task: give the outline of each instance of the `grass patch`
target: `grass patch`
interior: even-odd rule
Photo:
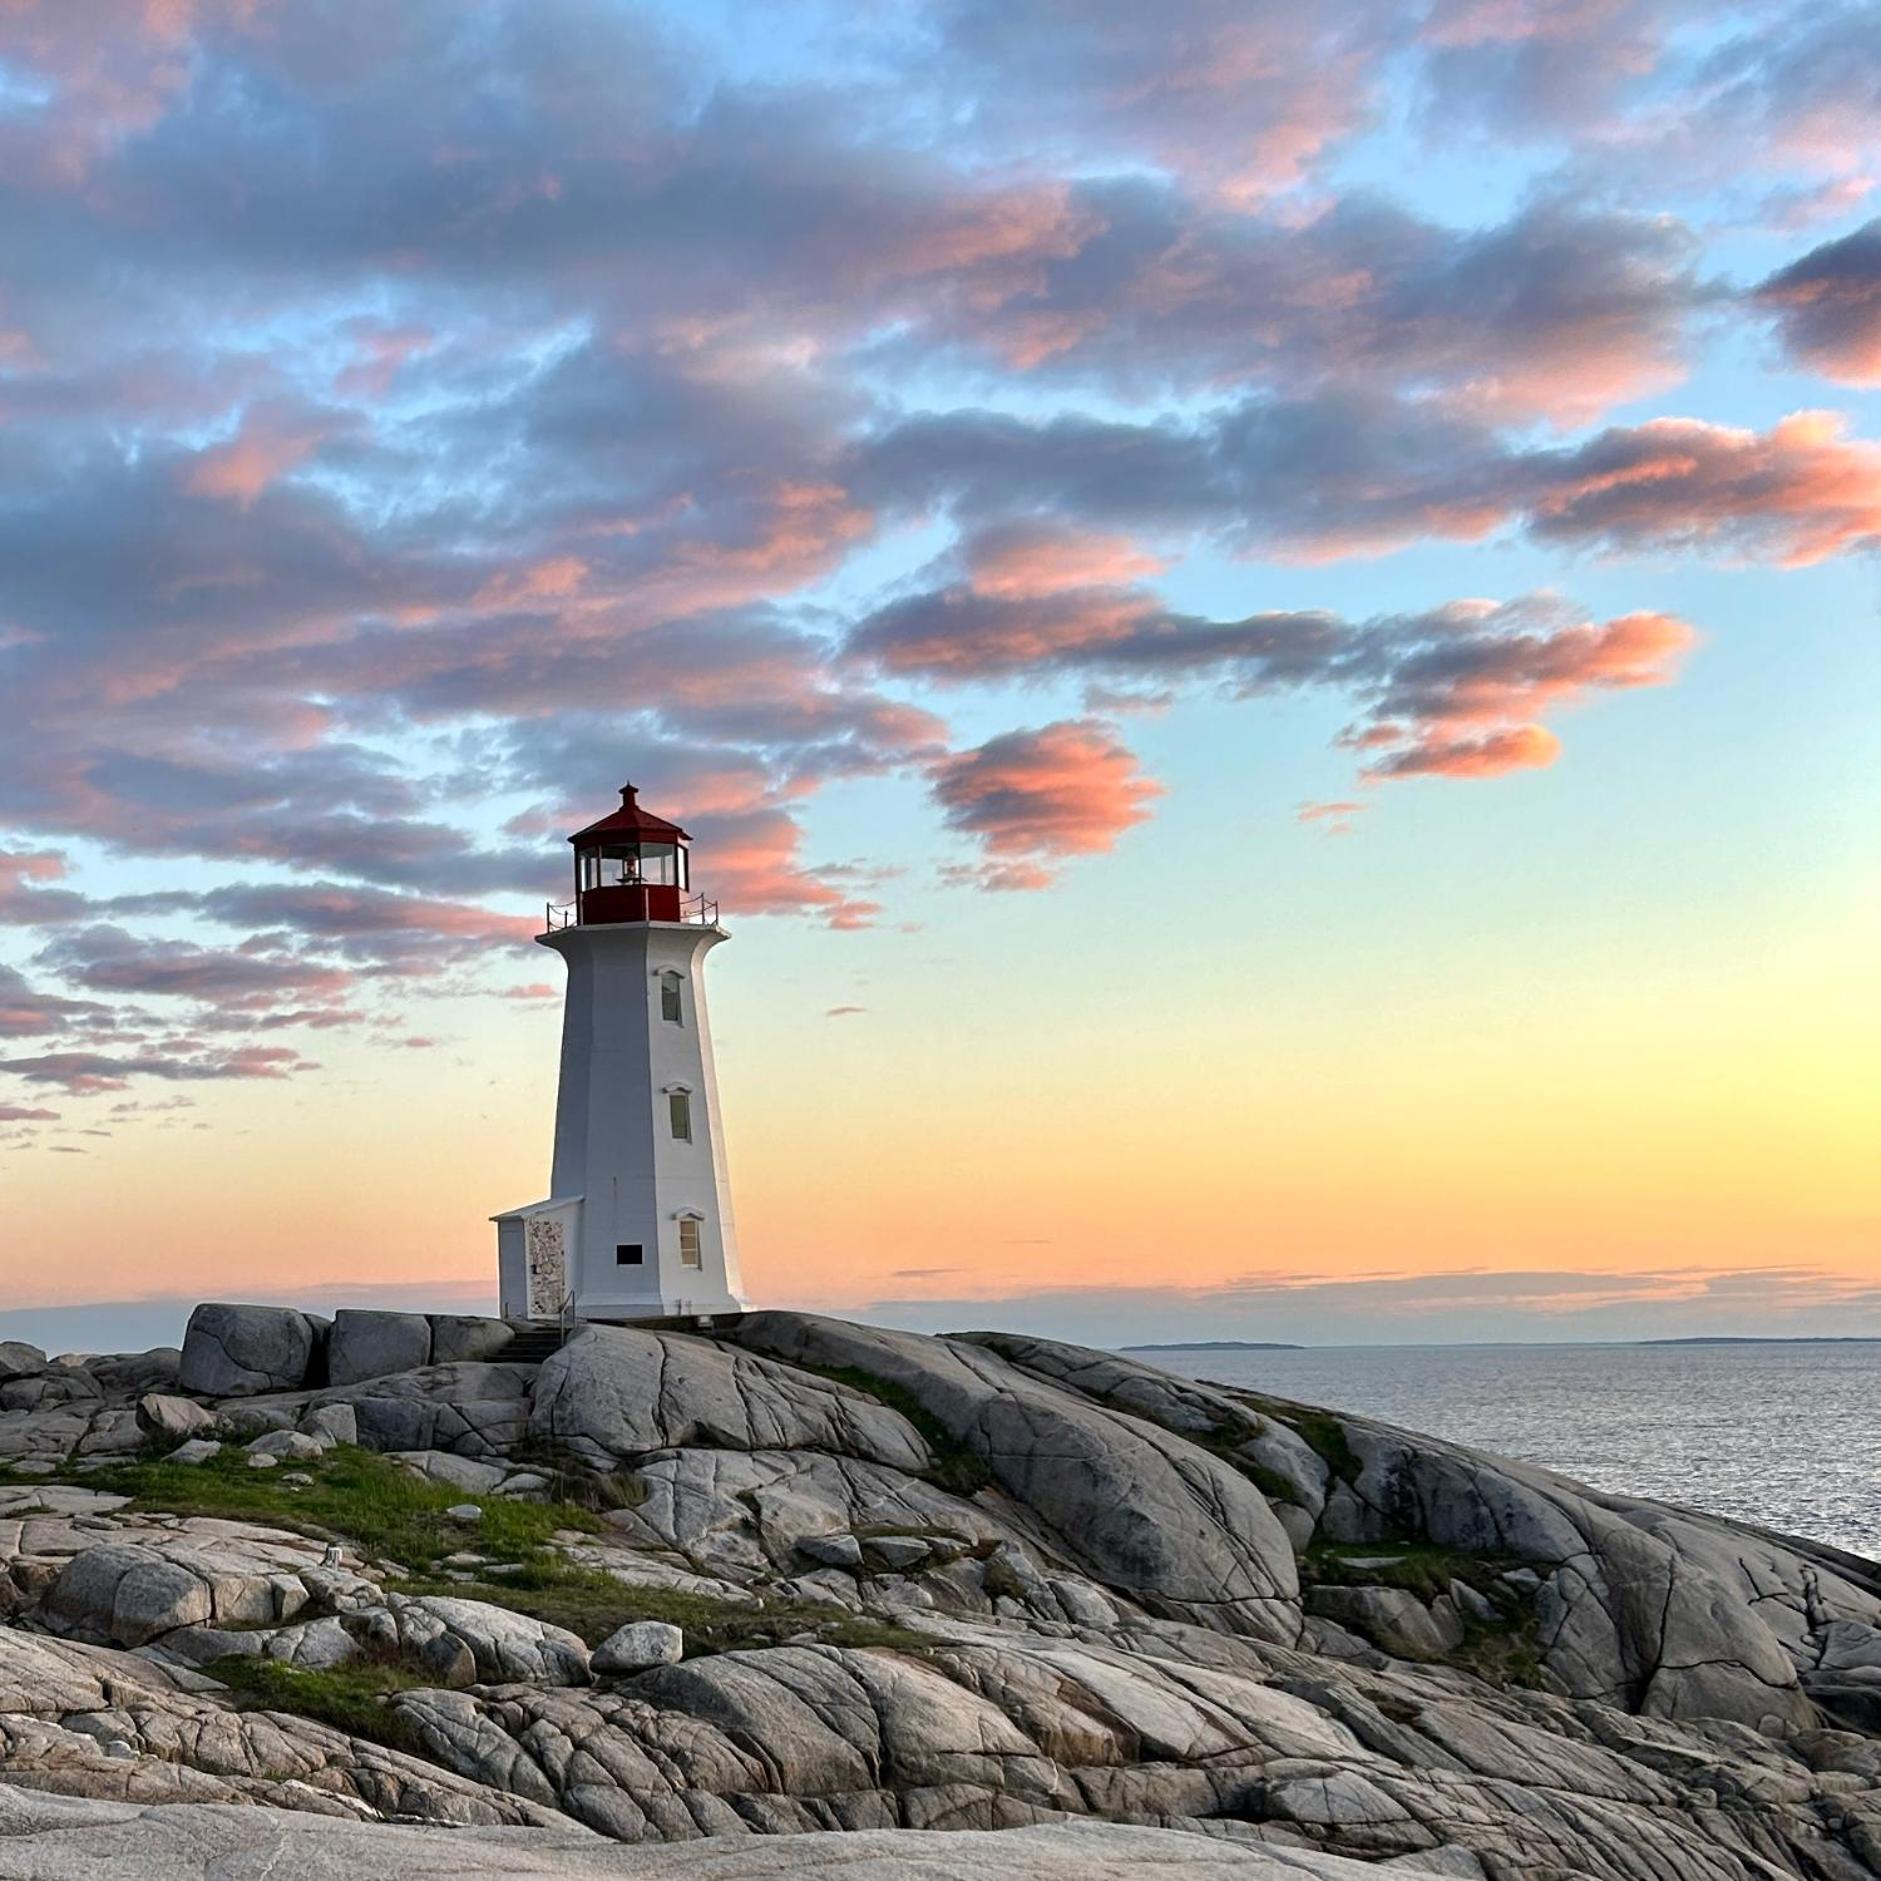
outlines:
[[[1270,1503],[1299,1505],[1299,1492],[1289,1480],[1270,1467],[1248,1458],[1227,1452],[1222,1459],[1251,1482]]]
[[[280,1472],[252,1470],[238,1450],[195,1466],[149,1461],[121,1464],[90,1480],[95,1486],[131,1496],[133,1510],[247,1520],[350,1543],[363,1554],[407,1569],[396,1591],[479,1600],[565,1627],[593,1646],[631,1619],[667,1620],[687,1630],[689,1655],[775,1644],[806,1631],[834,1645],[928,1649],[925,1635],[817,1603],[780,1600],[754,1606],[689,1592],[629,1586],[602,1569],[570,1561],[549,1542],[559,1529],[599,1534],[606,1526],[594,1510],[571,1501],[534,1502],[493,1496],[476,1499],[485,1516],[481,1523],[456,1523],[444,1510],[469,1498],[464,1491],[432,1482],[378,1454],[344,1446],[299,1465],[314,1481],[298,1488],[278,1481]],[[380,1736],[396,1722],[380,1701],[388,1691],[435,1683],[435,1677],[395,1663],[365,1662],[315,1673],[264,1660],[241,1658],[210,1670],[238,1691],[276,1708],[322,1718],[359,1735]],[[460,1580],[445,1566],[445,1557],[462,1550],[482,1555],[492,1566]]]
[[[1326,1464],[1335,1478],[1350,1483],[1357,1481],[1364,1465],[1350,1446],[1343,1423],[1335,1414],[1323,1408],[1237,1389],[1233,1395],[1257,1407],[1263,1415],[1295,1431]]]
[[[1540,1644],[1539,1621],[1532,1611],[1525,1609],[1502,1624],[1466,1619],[1466,1640],[1453,1656],[1453,1662],[1492,1684],[1540,1690],[1546,1688]]]
[[[603,1515],[615,1510],[638,1508],[650,1493],[644,1479],[633,1470],[597,1471],[566,1446],[554,1441],[537,1439],[518,1446],[510,1459],[517,1470],[535,1473],[548,1479],[548,1500]]]
[[[924,1477],[935,1486],[965,1498],[993,1485],[994,1477],[985,1458],[952,1435],[905,1387],[856,1367],[827,1367],[793,1360],[798,1369],[809,1371],[851,1388],[900,1413],[920,1433],[934,1460]]]
[[[274,1710],[315,1720],[352,1735],[416,1755],[425,1754],[415,1730],[386,1701],[395,1692],[436,1687],[436,1676],[397,1658],[370,1659],[324,1669],[304,1669],[261,1657],[240,1656],[217,1659],[201,1669],[228,1686],[240,1708]]]
[[[487,1601],[573,1631],[592,1648],[625,1623],[642,1620],[664,1621],[684,1628],[688,1659],[734,1649],[774,1646],[808,1631],[827,1644],[856,1647],[875,1646],[910,1651],[930,1651],[934,1641],[919,1633],[819,1603],[770,1599],[757,1606],[685,1590],[631,1586],[600,1568],[583,1566],[546,1552],[514,1573],[490,1581],[417,1583],[400,1590]]]
[[[1338,1544],[1320,1542],[1311,1546],[1299,1560],[1301,1579],[1308,1584],[1381,1585],[1405,1588],[1426,1602],[1448,1592],[1450,1580],[1459,1580],[1494,1599],[1507,1594],[1498,1577],[1518,1562],[1510,1555],[1452,1550],[1426,1543],[1393,1542]]]
[[[600,1531],[604,1524],[592,1509],[564,1501],[537,1502],[491,1495],[480,1497],[430,1480],[376,1453],[341,1445],[323,1456],[264,1471],[250,1468],[244,1453],[232,1448],[200,1465],[144,1460],[113,1466],[86,1478],[86,1486],[132,1496],[131,1510],[254,1521],[324,1538],[346,1540],[370,1558],[394,1562],[418,1574],[435,1570],[445,1555],[468,1549],[495,1561],[525,1563],[543,1553],[556,1530]],[[484,1512],[479,1522],[453,1521],[444,1511],[470,1500]],[[314,1480],[300,1487],[278,1480],[291,1469],[304,1472]]]
[[[1362,1470],[1362,1463],[1350,1446],[1343,1423],[1332,1413],[1310,1407],[1290,1407],[1290,1416],[1284,1419],[1327,1465],[1335,1478],[1348,1483],[1356,1482]]]
[[[1483,1618],[1461,1611],[1466,1638],[1442,1660],[1500,1686],[1514,1685],[1540,1689],[1544,1684],[1538,1620],[1531,1604],[1514,1595],[1500,1577],[1509,1568],[1519,1564],[1514,1556],[1491,1552],[1464,1552],[1421,1543],[1314,1544],[1299,1560],[1302,1584],[1390,1586],[1405,1589],[1427,1603],[1449,1592],[1451,1581],[1459,1581],[1483,1594],[1496,1609],[1496,1618]]]

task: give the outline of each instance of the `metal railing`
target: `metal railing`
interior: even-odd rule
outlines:
[[[711,926],[719,925],[720,905],[717,900],[700,894],[681,899],[679,917],[681,923]],[[579,925],[579,906],[576,900],[561,903],[545,903],[544,933],[554,933]]]

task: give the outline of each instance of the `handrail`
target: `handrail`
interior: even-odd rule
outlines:
[[[701,894],[681,899],[679,917],[682,923],[709,926],[718,926],[720,917],[720,901]],[[579,901],[572,900],[564,903],[545,902],[544,934],[550,934],[568,929],[580,924]]]

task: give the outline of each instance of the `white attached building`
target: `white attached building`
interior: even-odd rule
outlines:
[[[501,1310],[506,1317],[621,1321],[741,1311],[739,1267],[703,976],[705,955],[727,937],[714,904],[691,894],[687,832],[641,809],[630,784],[617,811],[574,835],[575,898],[551,909],[539,943],[563,955],[568,971],[550,1199],[496,1216]]]

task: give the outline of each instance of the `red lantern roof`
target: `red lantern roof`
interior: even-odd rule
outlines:
[[[621,787],[621,807],[598,821],[578,831],[568,839],[571,843],[580,844],[590,839],[611,838],[657,842],[691,841],[688,833],[678,826],[638,807],[636,786],[628,784]]]

